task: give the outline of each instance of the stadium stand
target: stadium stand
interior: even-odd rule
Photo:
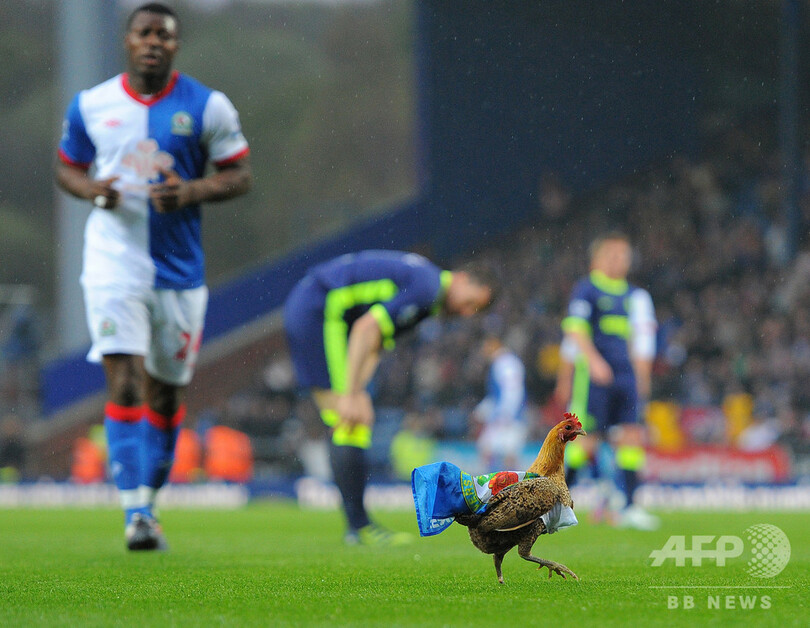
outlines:
[[[660,326],[652,405],[648,417],[659,445],[726,446],[758,451],[777,444],[793,455],[793,473],[806,473],[810,454],[810,399],[803,384],[810,372],[810,321],[808,317],[810,252],[804,251],[791,263],[784,255],[785,233],[778,206],[778,178],[772,149],[756,128],[746,132],[736,127],[714,137],[703,159],[676,157],[592,193],[578,194],[564,185],[554,171],[541,177],[533,223],[500,237],[480,254],[497,268],[504,283],[503,296],[493,311],[474,321],[430,321],[399,343],[396,350],[385,358],[373,386],[379,422],[372,458],[375,475],[387,478],[391,473],[389,446],[409,415],[419,416],[420,433],[438,441],[471,441],[473,427],[466,418],[483,392],[485,366],[474,350],[483,331],[501,332],[527,365],[534,438],[540,438],[557,412],[550,399],[554,383],[560,319],[573,282],[586,268],[586,245],[593,235],[611,228],[627,230],[635,243],[637,260],[631,277],[653,294]],[[324,429],[309,401],[297,397],[278,325],[268,324],[268,333],[200,371],[190,425],[225,425],[251,435],[257,478],[309,473],[317,464],[310,456]],[[66,450],[80,432],[71,432],[61,440]],[[804,184],[802,201],[805,208],[810,200],[810,185]]]
[[[807,314],[810,253],[804,252],[791,264],[784,258],[784,234],[778,211],[778,177],[773,167],[774,155],[760,138],[736,128],[713,139],[712,150],[704,159],[675,158],[584,197],[562,187],[557,176],[544,177],[534,224],[511,233],[484,251],[483,256],[497,267],[504,282],[504,294],[494,311],[474,322],[436,322],[423,326],[386,358],[373,387],[380,408],[375,460],[377,472],[387,472],[386,450],[407,412],[424,416],[428,434],[439,439],[472,439],[467,415],[481,394],[485,372],[475,347],[484,330],[503,333],[528,366],[536,438],[554,418],[549,397],[554,384],[556,346],[560,339],[559,323],[572,283],[586,268],[585,246],[592,236],[613,227],[628,231],[637,245],[633,279],[653,293],[660,325],[653,398],[658,401],[649,420],[659,424],[658,439],[694,445],[727,445],[757,451],[778,443],[800,458],[810,452],[810,399],[803,384],[810,372],[810,319]],[[226,402],[225,423],[271,426],[278,434],[295,435],[302,429],[295,403],[269,402],[280,394],[265,378],[255,377],[256,384]],[[295,437],[277,440],[270,448],[275,468],[297,473],[302,468],[294,453]],[[265,371],[283,369],[283,355],[275,355]],[[674,418],[665,429],[667,407]],[[806,207],[810,197],[805,184],[803,201]]]

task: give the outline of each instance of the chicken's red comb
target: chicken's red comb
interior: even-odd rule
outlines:
[[[574,420],[575,424],[578,429],[582,429],[582,425],[578,417],[575,413],[565,412],[564,414],[564,418],[570,420]]]

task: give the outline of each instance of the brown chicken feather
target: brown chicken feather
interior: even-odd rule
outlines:
[[[576,415],[565,413],[565,419],[550,430],[536,459],[528,470],[543,477],[526,479],[503,489],[488,502],[487,509],[483,514],[460,515],[455,518],[457,522],[468,527],[472,543],[482,552],[493,555],[498,582],[503,583],[501,564],[506,553],[517,545],[520,557],[549,569],[549,579],[554,572],[565,578],[567,574],[578,580],[576,574],[562,564],[532,556],[531,550],[537,538],[547,530],[540,517],[548,512],[558,503],[564,506],[574,507],[564,476],[564,452],[566,443],[585,433]]]

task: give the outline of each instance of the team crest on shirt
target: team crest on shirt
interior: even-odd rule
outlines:
[[[613,297],[607,296],[601,296],[598,300],[597,304],[599,309],[603,311],[608,311],[614,308],[614,301]]]
[[[178,111],[171,117],[171,130],[172,134],[177,135],[190,136],[193,131],[193,120],[190,114],[184,111]]]
[[[115,335],[117,330],[116,326],[115,321],[109,318],[104,318],[101,322],[99,326],[99,333],[102,337]]]

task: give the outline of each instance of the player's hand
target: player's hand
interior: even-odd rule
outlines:
[[[111,210],[117,206],[120,198],[120,192],[112,186],[119,178],[117,175],[106,179],[96,180],[92,180],[89,196],[95,206],[102,209]]]
[[[169,169],[161,169],[160,171],[164,178],[164,181],[150,185],[150,189],[149,194],[151,202],[157,212],[162,213],[167,213],[175,211],[189,205],[191,201],[189,184],[176,171]]]
[[[589,374],[592,381],[598,385],[606,386],[612,383],[614,378],[612,369],[602,357],[597,355],[590,360],[589,367]]]
[[[340,417],[340,423],[347,425],[352,428],[356,425],[363,425],[372,426],[375,418],[373,406],[370,396],[366,391],[338,396],[336,404],[336,410]]]

